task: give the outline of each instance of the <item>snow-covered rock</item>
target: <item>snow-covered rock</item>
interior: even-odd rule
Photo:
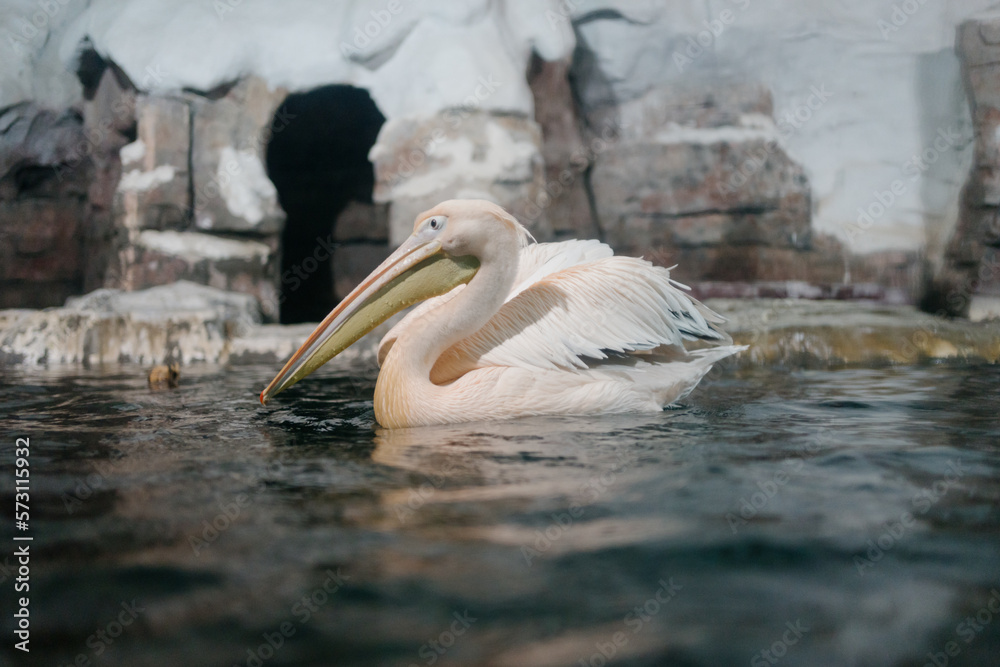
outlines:
[[[334,82],[367,88],[387,118],[432,113],[463,104],[476,95],[480,77],[492,77],[502,85],[481,104],[482,108],[530,114],[532,102],[524,74],[532,49],[548,59],[567,58],[576,44],[569,21],[552,23],[545,18],[546,12],[560,12],[558,0],[508,0],[502,3],[480,0],[458,3],[418,3],[401,0],[367,0],[319,3],[308,0],[290,0],[279,4],[265,0],[180,0],[167,4],[154,0],[93,0],[64,32],[60,53],[69,63],[80,40],[88,34],[100,54],[115,61],[143,90],[162,92],[190,88],[206,91],[254,72],[275,88],[305,90]]]
[[[272,321],[278,319],[280,302],[277,290],[277,239],[272,237],[260,240],[241,238],[228,238],[197,232],[181,232],[170,230],[144,230],[133,236],[130,243],[120,251],[120,272],[117,276],[116,285],[131,290],[137,290],[170,282],[188,280],[223,290],[236,290],[256,298],[266,318]]]
[[[536,122],[520,116],[495,114],[473,109],[454,109],[425,118],[409,118],[388,120],[370,154],[376,173],[375,201],[391,203],[389,225],[389,245],[397,245],[410,235],[416,215],[444,200],[459,198],[484,198],[496,201],[528,224],[534,221],[534,230],[544,237],[544,221],[525,214],[526,210],[544,184],[540,131]]]
[[[367,90],[387,120],[373,155],[389,165],[398,160],[397,147],[413,147],[425,125],[455,109],[474,109],[495,118],[532,119],[535,105],[526,75],[533,57],[572,66],[575,101],[591,126],[619,109],[627,122],[631,104],[654,91],[678,91],[693,83],[724,91],[737,83],[760,84],[773,98],[772,122],[751,116],[714,126],[643,124],[647,136],[633,140],[695,152],[724,144],[766,143],[777,130],[782,155],[802,167],[811,188],[811,233],[839,238],[853,258],[871,258],[876,270],[887,256],[907,256],[911,274],[925,261],[939,265],[958,218],[960,190],[973,160],[973,128],[954,46],[956,25],[978,14],[998,16],[997,0],[874,3],[867,0],[669,0],[472,0],[468,2],[420,3],[401,0],[288,1],[254,0],[88,0],[9,0],[0,14],[0,111],[26,99],[61,110],[83,101],[75,72],[84,39],[149,97],[188,99],[193,123],[184,137],[193,139],[192,170],[154,152],[145,138],[124,153],[123,192],[130,192],[134,229],[176,228],[177,212],[190,213],[201,232],[275,234],[281,223],[275,193],[264,171],[261,146],[250,145],[285,91],[300,93],[329,84],[348,84]],[[526,163],[529,142],[486,136],[488,125],[469,124],[448,138],[436,167],[445,175],[439,188],[425,172],[392,184],[380,183],[380,202],[392,202],[392,241],[400,241],[417,211],[450,196],[489,196],[544,227],[546,215],[532,215],[530,204],[546,210],[550,196],[536,186],[503,184],[513,165]],[[591,160],[571,175],[570,195],[548,212],[579,218],[590,193],[582,188]],[[261,104],[228,98],[250,80],[259,82]],[[555,230],[561,236],[599,231],[596,226],[560,221]],[[549,181],[568,170],[542,143]],[[498,147],[487,159],[469,158],[469,145]],[[709,224],[688,236],[708,243],[720,231]],[[179,193],[187,183],[195,198],[189,202]],[[469,177],[452,178],[460,167]]]
[[[971,131],[953,44],[956,26],[967,17],[995,8],[995,0],[882,4],[852,0],[833,5],[823,0],[732,0],[728,1],[516,0],[425,4],[391,0],[318,3],[302,0],[274,3],[267,0],[180,0],[166,4],[153,0],[36,3],[14,0],[0,21],[17,40],[0,43],[0,60],[18,65],[4,68],[0,107],[21,99],[68,100],[79,88],[70,71],[81,40],[88,35],[98,51],[118,64],[141,89],[160,93],[189,88],[206,91],[254,72],[272,87],[300,91],[336,82],[367,88],[386,117],[426,116],[476,100],[481,109],[531,114],[532,100],[524,75],[532,49],[548,60],[568,59],[575,45],[574,23],[586,58],[577,66],[581,97],[587,109],[636,98],[652,88],[683,81],[760,81],[773,92],[777,118],[790,117],[795,127],[785,146],[791,158],[803,164],[815,192],[815,229],[848,241],[855,252],[895,249],[941,251],[954,224],[959,189],[971,159]],[[851,237],[851,226],[898,180],[904,190],[885,213]],[[230,195],[235,208],[257,214],[245,197],[260,190],[245,182]],[[954,139],[927,164],[910,162],[933,147],[941,130]],[[477,99],[482,77],[501,83],[490,95]],[[51,16],[42,11],[34,29],[31,22],[43,4],[55,7]],[[829,91],[818,99],[814,89]]]
[[[956,219],[958,195],[971,161],[971,129],[954,46],[956,26],[966,17],[997,6],[994,1],[883,3],[855,0],[841,2],[765,0],[677,0],[671,3],[577,0],[570,3],[581,45],[593,53],[576,71],[584,103],[590,110],[636,98],[653,88],[693,81],[709,82],[721,88],[738,81],[761,82],[772,91],[777,122],[786,121],[792,129],[783,144],[791,159],[803,164],[814,192],[813,226],[816,232],[834,235],[858,253],[897,249],[940,254]],[[860,210],[867,211],[898,180],[897,193],[887,210],[858,226]],[[950,139],[942,144],[940,132]]]
[[[603,236],[615,247],[633,255],[661,248],[674,253],[669,263],[681,263],[680,273],[688,280],[718,279],[722,262],[728,275],[736,274],[740,280],[758,280],[756,262],[749,261],[756,246],[806,251],[811,243],[809,186],[800,166],[791,161],[781,146],[781,134],[770,116],[770,94],[758,86],[733,86],[721,93],[710,89],[655,89],[616,108],[617,121],[595,154],[591,182]],[[711,258],[686,251],[709,246],[723,255]]]
[[[806,299],[766,299],[746,300],[710,299],[705,304],[728,319],[725,327],[736,343],[750,346],[746,352],[716,365],[713,374],[735,366],[782,366],[791,368],[821,366],[905,364],[917,364],[929,361],[980,362],[997,363],[1000,359],[1000,319],[978,322],[941,318],[921,312],[911,306],[893,306],[840,301],[817,301]]]
[[[267,175],[264,163],[272,120],[287,91],[272,89],[261,77],[251,76],[241,81],[223,97],[217,100],[193,99],[193,136],[190,150],[194,197],[194,222],[200,230],[222,232],[252,232],[256,234],[272,234],[280,231],[285,216],[278,202],[277,190]]]
[[[25,365],[92,364],[127,362],[149,365],[169,360],[184,363],[223,360],[228,352],[229,339],[237,332],[249,330],[260,323],[261,317],[256,300],[249,295],[224,291],[183,281],[136,292],[102,289],[81,297],[69,299],[65,307],[40,310],[0,311],[0,363]]]
[[[178,282],[133,292],[102,288],[84,296],[69,299],[64,307],[35,310],[22,309],[0,310],[0,366],[139,364],[147,366],[164,362],[195,363],[264,363],[278,365],[291,356],[313,330],[315,324],[290,325],[261,324],[261,312],[255,299],[250,295],[217,289],[186,281]],[[374,363],[378,341],[399,320],[398,316],[380,325],[331,362],[332,366],[364,362]]]
[[[303,343],[316,325],[262,325],[254,298],[183,281],[132,293],[103,289],[69,301],[65,307],[42,310],[0,310],[0,366],[135,364],[147,366],[168,361],[182,363],[274,364],[274,371]],[[750,345],[750,350],[718,365],[717,371],[756,365],[782,365],[790,367],[855,364],[859,365],[924,363],[928,360],[982,360],[995,363],[1000,357],[1000,319],[977,323],[937,318],[917,311],[912,307],[801,299],[709,300],[708,305],[728,318],[727,329],[737,343]],[[399,315],[380,325],[329,364],[344,368],[359,363],[374,364],[378,340],[399,320]]]
[[[122,227],[128,230],[151,229],[168,229],[183,225],[190,209],[190,174],[189,163],[190,129],[190,108],[185,100],[170,96],[138,95],[135,105],[137,140],[120,149],[121,174],[114,197],[113,216]]]

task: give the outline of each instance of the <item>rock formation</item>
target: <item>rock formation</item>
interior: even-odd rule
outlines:
[[[720,8],[704,0],[652,3],[479,0],[431,8],[383,0],[306,4],[275,21],[273,6],[264,0],[224,3],[131,1],[126,12],[113,0],[94,0],[51,17],[44,30],[0,46],[17,65],[0,78],[0,307],[56,306],[69,296],[103,288],[135,291],[181,279],[253,296],[266,322],[317,319],[410,232],[415,214],[446,198],[487,197],[511,209],[540,240],[598,236],[622,251],[672,266],[702,293],[760,293],[786,281],[802,281],[815,295],[879,294],[913,302],[920,294],[916,278],[923,262],[940,265],[924,303],[930,310],[962,315],[975,291],[997,291],[997,164],[995,91],[1000,87],[997,21],[984,19],[963,23],[955,59],[947,33],[916,23],[886,24],[880,7],[854,0],[833,11],[817,1],[790,4],[769,0]],[[956,137],[885,206],[881,199],[906,167],[906,157],[954,120]],[[948,91],[964,77],[976,132],[975,164],[956,216],[958,195],[952,171],[973,152],[961,141],[966,102]],[[988,0],[970,0],[974,6],[937,17],[951,26]],[[819,13],[844,30],[811,30]],[[340,163],[316,154],[342,149],[353,157]],[[858,212],[881,211],[857,234]]]
[[[410,235],[416,215],[446,199],[465,198],[489,198],[502,205],[527,224],[532,232],[545,239],[550,235],[545,218],[530,219],[526,210],[543,186],[543,164],[540,150],[541,138],[537,125],[528,118],[515,115],[502,115],[474,109],[456,108],[425,118],[409,118],[387,122],[371,152],[376,174],[375,202],[391,203],[389,218],[389,245],[397,245]]]
[[[182,279],[253,294],[260,301],[266,319],[278,319],[278,239],[284,219],[274,186],[267,177],[263,163],[272,117],[285,92],[271,91],[263,81],[250,76],[231,87],[215,99],[197,95],[137,95],[135,104],[136,140],[120,149],[121,175],[113,198],[112,225],[116,233],[115,256],[103,282],[106,286],[134,290]]]
[[[923,297],[922,307],[929,312],[958,316],[967,316],[975,294],[980,291],[1000,298],[1000,133],[1000,19],[967,21],[960,26],[957,35],[956,50],[962,62],[965,85],[970,104],[975,136],[974,164],[962,192],[959,221],[945,252],[943,265],[932,279]]]
[[[717,280],[752,281],[796,278],[796,255],[811,250],[810,189],[804,170],[787,156],[772,116],[770,93],[760,87],[735,85],[716,91],[672,87],[655,89],[615,109],[614,118],[605,118],[605,129],[597,140],[591,183],[603,237],[618,249],[631,254],[653,254],[671,265],[679,264],[677,276],[685,280]]]
[[[80,292],[84,289],[87,194],[92,175],[90,162],[74,161],[73,156],[78,147],[86,144],[83,119],[73,110],[57,112],[40,108],[33,103],[22,103],[0,112],[0,308],[23,307],[61,303],[69,296]]]

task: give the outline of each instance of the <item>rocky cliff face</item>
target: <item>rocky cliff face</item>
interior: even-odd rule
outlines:
[[[88,186],[92,179],[92,165],[88,162],[72,163],[72,153],[85,139],[83,119],[73,111],[54,112],[30,103],[21,103],[0,113],[0,308],[62,303],[69,295],[80,293],[84,287],[85,275],[84,249],[87,239],[86,220]]]
[[[527,204],[535,200],[543,184],[543,163],[541,153],[541,136],[537,124],[523,116],[503,115],[470,109],[456,109],[424,118],[412,118],[388,122],[370,154],[376,170],[375,201],[390,204],[389,231],[390,245],[398,245],[410,235],[417,215],[446,199],[481,198],[499,202],[525,223],[535,235],[548,239],[550,231],[543,218],[528,216]]]
[[[263,162],[273,115],[287,92],[270,90],[261,80],[251,77],[237,83],[215,99],[190,93],[174,95],[137,93],[135,104],[136,139],[120,149],[121,174],[112,198],[111,226],[115,232],[113,255],[103,281],[105,286],[133,290],[183,279],[251,294],[259,299],[266,318],[276,320],[278,316],[278,239],[285,219],[273,184],[267,177]]]
[[[1000,133],[1000,19],[989,20],[973,20],[962,24],[958,31],[956,50],[962,62],[965,85],[971,108],[975,141],[974,162],[962,192],[958,224],[947,246],[942,266],[933,278],[923,298],[923,306],[927,311],[962,316],[968,315],[976,293],[1000,298]]]
[[[717,91],[676,87],[659,88],[618,107],[604,139],[606,144],[596,157],[591,180],[601,232],[615,246],[633,254],[653,253],[662,262],[679,265],[677,275],[683,280],[724,280],[747,281],[799,278],[799,257],[812,251],[810,188],[803,168],[788,157],[772,117],[770,93],[758,86],[734,86]],[[840,277],[816,273],[808,277],[830,282]],[[768,255],[768,261],[758,261],[761,254]]]
[[[824,3],[736,2],[721,8],[702,0],[644,3],[487,0],[430,8],[399,2],[291,3],[278,13],[264,0],[208,4],[182,0],[168,12],[154,0],[97,1],[49,18],[42,34],[24,40],[13,57],[57,81],[47,93],[22,76],[0,93],[0,306],[57,305],[67,296],[100,287],[135,290],[181,279],[249,294],[259,300],[264,318],[275,322],[290,305],[313,320],[408,234],[416,214],[447,197],[489,197],[513,211],[540,240],[598,236],[623,251],[678,265],[677,277],[695,283],[805,281],[824,293],[845,293],[836,285],[871,282],[913,301],[924,265],[941,268],[929,291],[928,308],[961,285],[968,297],[997,281],[971,275],[994,262],[996,203],[992,202],[996,27],[988,21],[964,24],[959,34],[959,62],[952,53],[950,28],[987,0],[954,12],[926,6],[898,16],[857,0],[830,10]],[[976,129],[975,167],[958,215],[958,173],[970,156],[966,102],[956,93],[963,71]],[[316,136],[313,151],[298,138],[274,161],[275,132]],[[335,163],[315,153],[342,150],[362,156]],[[360,92],[352,98],[318,93],[336,87]],[[55,110],[28,101],[44,98]]]
[[[278,238],[285,218],[262,162],[275,109],[286,93],[271,90],[257,78],[245,79],[217,99],[191,93],[153,94],[139,92],[117,67],[103,63],[96,85],[78,111],[57,114],[29,104],[17,105],[4,113],[0,169],[0,232],[9,242],[3,244],[1,304],[8,307],[58,305],[68,296],[101,287],[135,290],[183,279],[255,295],[268,319],[278,319]]]

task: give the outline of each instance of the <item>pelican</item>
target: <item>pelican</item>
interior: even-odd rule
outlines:
[[[658,410],[690,393],[715,362],[741,350],[718,326],[724,319],[679,289],[668,270],[638,258],[615,256],[610,247],[594,239],[535,244],[527,230],[502,207],[484,200],[448,200],[417,216],[412,235],[335,307],[260,394],[262,404],[316,370],[395,313],[421,302],[385,335],[378,348],[379,373],[374,394],[375,419],[386,429],[543,415],[575,415]],[[695,341],[699,349],[687,351],[684,341]]]

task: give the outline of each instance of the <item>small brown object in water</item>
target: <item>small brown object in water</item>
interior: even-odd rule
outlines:
[[[176,388],[179,384],[179,364],[175,362],[168,365],[162,364],[153,367],[148,376],[148,382],[151,389],[157,390],[169,388]]]

